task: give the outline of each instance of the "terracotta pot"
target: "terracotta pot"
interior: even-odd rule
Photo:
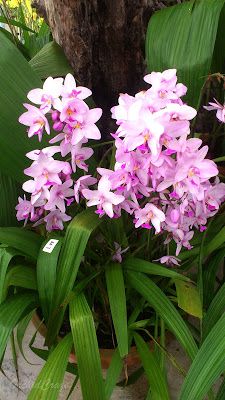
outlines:
[[[109,367],[112,357],[114,353],[114,349],[103,349],[99,349],[102,368],[102,369],[106,369]],[[140,358],[137,352],[136,346],[132,346],[129,353],[126,358],[126,363],[127,367],[131,367],[136,366],[140,364]],[[41,321],[37,313],[35,313],[32,319],[33,323],[35,327],[43,337],[46,337],[47,331],[47,329],[44,323],[41,323]],[[76,355],[72,352],[69,358],[69,362],[73,363],[77,363]],[[152,343],[150,343],[150,348],[152,347]],[[57,340],[61,340],[60,336]]]

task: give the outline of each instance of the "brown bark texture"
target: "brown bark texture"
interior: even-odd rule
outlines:
[[[144,87],[143,76],[145,72],[145,59],[144,44],[147,25],[151,15],[154,11],[165,6],[165,2],[153,0],[35,0],[35,5],[46,17],[54,38],[62,47],[74,70],[75,77],[79,84],[87,86],[92,89],[94,101],[103,108],[107,119],[107,113],[112,105],[116,104],[119,93],[127,92],[132,94]]]

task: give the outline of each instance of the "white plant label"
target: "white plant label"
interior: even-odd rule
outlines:
[[[50,239],[46,244],[43,249],[43,251],[47,253],[51,253],[59,241],[59,240],[54,239]]]

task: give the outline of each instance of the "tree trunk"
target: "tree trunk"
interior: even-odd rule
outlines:
[[[93,98],[97,105],[103,108],[106,121],[103,120],[103,128],[106,132],[110,129],[108,121],[111,106],[116,103],[119,93],[126,92],[132,94],[144,87],[143,77],[145,70],[144,41],[148,22],[151,15],[155,10],[164,7],[163,2],[155,0],[40,0],[35,2],[35,6],[45,13],[54,38],[62,47],[69,61],[74,69],[74,75],[79,84],[88,86],[93,92]]]

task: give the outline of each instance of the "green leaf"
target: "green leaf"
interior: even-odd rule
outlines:
[[[209,390],[215,381],[225,369],[225,357],[223,356],[225,351],[225,315],[224,313],[210,332],[204,341],[195,358],[185,379],[181,389],[180,400],[202,400]]]
[[[29,161],[25,156],[26,153],[36,148],[40,148],[37,138],[28,139],[25,126],[19,124],[18,119],[20,115],[24,112],[23,103],[26,102],[26,97],[29,90],[42,86],[41,82],[20,52],[4,34],[0,32],[1,51],[0,52],[0,85],[1,83],[0,98],[1,109],[0,118],[0,145],[1,149],[0,166],[0,171],[5,174],[20,182],[24,181],[23,169],[29,165]],[[41,145],[41,148],[45,146],[46,141],[44,140]]]
[[[225,256],[225,247],[224,247],[214,253],[212,253],[211,257],[207,260],[206,264],[204,267],[203,275],[204,291],[204,304],[207,309],[209,305],[210,304],[214,297],[215,287],[217,272],[221,265],[221,263]]]
[[[165,322],[169,329],[173,332],[177,339],[183,347],[191,359],[195,359],[194,358],[197,352],[197,346],[187,326],[174,306],[167,297],[157,285],[151,280],[141,273],[137,273],[129,271],[127,273],[129,281],[133,288],[137,290],[148,302],[152,306]]]
[[[30,28],[24,24],[19,21],[17,21],[14,19],[8,18],[10,19],[3,17],[5,16],[0,16],[0,23],[4,23],[10,25],[11,25],[22,28],[22,29],[30,32],[35,33],[35,31],[34,31]]]
[[[42,244],[38,257],[37,264],[37,279],[39,295],[41,305],[43,314],[45,321],[48,321],[49,314],[52,306],[54,292],[56,279],[56,274],[58,258],[62,243],[62,238],[53,234],[51,234],[46,241]],[[51,252],[46,252],[46,244],[50,243],[52,239],[57,241],[54,247]]]
[[[111,360],[109,368],[108,368],[105,382],[105,386],[106,400],[110,400],[113,390],[116,385],[117,380],[120,375],[121,371],[123,367],[123,362],[119,353],[118,348],[114,351],[114,352]]]
[[[127,320],[127,316],[126,299],[124,282],[123,273],[122,269],[121,264],[116,263],[112,263],[107,265],[105,270],[107,287],[108,294],[113,323],[116,335],[119,352],[121,357],[125,357],[128,353],[128,339]]]
[[[29,62],[29,63],[32,68],[37,74],[41,79],[47,78],[49,76],[57,77],[58,76],[64,76],[68,73],[73,73],[72,67],[70,65],[61,47],[55,42],[50,42],[45,45]]]
[[[189,104],[195,107],[199,107],[199,99],[201,89],[207,76],[211,72],[211,66],[220,14],[224,4],[224,0],[197,0],[199,1],[192,0],[170,7],[165,8],[156,13],[151,17],[148,28],[146,40],[146,57],[149,71],[162,71],[169,68],[176,68],[178,71],[178,77],[179,81],[187,85],[188,91],[185,101]]]
[[[22,294],[18,294],[11,297],[5,300],[0,306],[0,360],[2,359],[8,340],[13,330],[19,321],[27,314],[36,307],[37,301],[36,296],[32,293],[24,293]]]
[[[225,378],[224,378],[221,384],[215,400],[224,400],[225,396]]]
[[[222,315],[224,313],[225,307],[225,282],[218,291],[212,301],[203,320],[203,337],[205,338]]]
[[[30,267],[22,265],[14,265],[9,271],[6,276],[4,288],[4,295],[6,296],[8,288],[11,286],[16,286],[24,288],[33,290],[37,290],[36,270]]]
[[[72,346],[72,335],[68,334],[55,348],[49,356],[44,366],[38,376],[27,398],[29,400],[57,400],[62,384],[68,361],[69,356]]]
[[[165,379],[165,377],[162,372],[157,358],[154,353],[150,351],[148,346],[142,338],[141,336],[134,332],[134,337],[138,352],[140,355],[143,366],[148,380],[150,385],[151,395],[151,400],[169,400],[169,395],[167,385]]]
[[[0,248],[0,304],[4,299],[4,288],[7,271],[7,270],[9,266],[10,262],[15,255],[20,254],[14,249],[9,247],[3,248]]]
[[[42,359],[42,360],[47,361],[48,358],[51,352],[51,351],[39,348],[37,348],[30,344],[29,346],[30,348],[34,353],[35,354]],[[77,375],[78,377],[78,370],[76,365],[71,363],[72,362],[68,362],[66,369],[66,372],[68,372],[74,375]]]
[[[25,360],[30,364],[26,357],[25,356],[23,349],[23,340],[28,326],[31,320],[34,313],[34,310],[33,310],[28,314],[18,323],[16,331],[16,337],[18,345],[20,352]]]
[[[81,294],[71,301],[70,306],[70,322],[74,343],[77,358],[78,368],[82,392],[83,400],[101,400],[105,399],[103,380],[101,369],[101,365],[97,339],[96,335],[94,322],[92,314],[87,302],[83,294]]]
[[[225,227],[223,227],[215,236],[215,237],[211,239],[211,240],[206,246],[206,250],[204,251],[204,255],[205,257],[212,253],[214,251],[218,248],[225,243]]]
[[[130,257],[125,260],[123,264],[126,269],[144,273],[166,277],[174,279],[180,279],[185,281],[189,281],[191,280],[187,277],[171,269],[166,268],[158,264],[146,261],[142,259],[131,257]]]
[[[198,318],[202,318],[202,306],[198,290],[192,283],[179,280],[175,280],[178,302],[178,306],[182,309],[189,314],[194,316]]]
[[[16,213],[15,206],[17,205],[18,201],[18,196],[21,189],[16,181],[12,178],[0,172],[1,189],[0,192],[0,202],[1,206],[0,211],[0,226],[10,226],[14,225],[14,226],[18,224],[18,222],[16,218]]]
[[[62,322],[66,306],[67,300],[73,287],[82,258],[89,238],[92,232],[101,222],[98,216],[91,209],[87,209],[76,216],[70,223],[67,228],[59,258],[57,274],[54,296],[53,312],[49,322],[49,326],[50,328],[46,340],[50,342],[55,339]]]
[[[37,259],[40,247],[44,238],[31,231],[21,228],[13,227],[5,228],[0,228],[0,243],[2,243],[12,247],[20,251],[24,254],[30,257],[35,260]]]

